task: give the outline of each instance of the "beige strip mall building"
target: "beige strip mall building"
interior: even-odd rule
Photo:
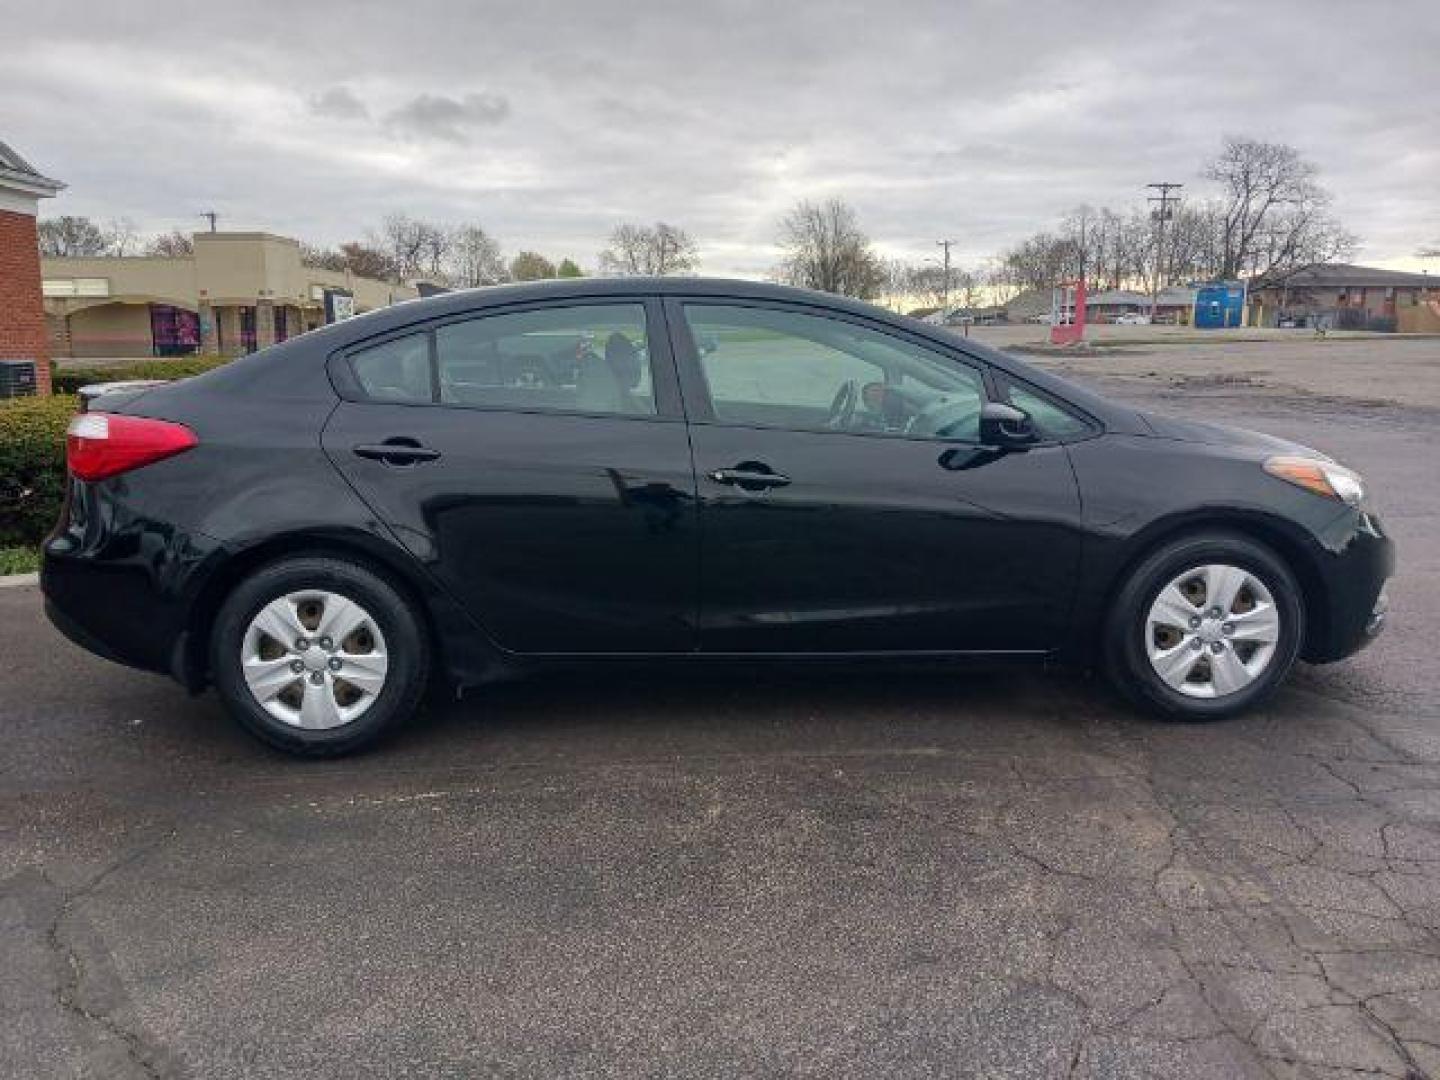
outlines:
[[[52,357],[148,357],[195,353],[240,355],[292,337],[349,313],[361,313],[418,296],[414,287],[303,265],[297,240],[258,232],[196,232],[193,255],[181,257],[44,257],[41,268],[46,321]]]

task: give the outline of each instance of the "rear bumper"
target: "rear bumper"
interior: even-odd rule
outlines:
[[[194,595],[205,571],[222,552],[219,542],[199,534],[131,516],[113,501],[100,506],[84,492],[72,493],[72,511],[81,509],[74,501],[88,502],[91,513],[70,513],[43,546],[40,579],[47,617],[70,641],[106,659],[132,667],[167,674],[187,683],[183,647]]]
[[[127,655],[96,634],[83,623],[72,617],[47,595],[44,602],[44,611],[51,624],[74,644],[104,659],[129,666],[144,666],[135,662],[133,656]]]
[[[1323,581],[1322,611],[1313,611],[1302,657],[1312,663],[1334,662],[1354,654],[1374,641],[1386,626],[1388,605],[1385,587],[1395,568],[1395,546],[1384,534],[1377,519],[1363,514],[1360,524],[1340,550],[1326,556],[1319,568]]]

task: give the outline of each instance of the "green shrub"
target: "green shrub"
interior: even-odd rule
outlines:
[[[144,359],[125,364],[102,367],[70,367],[52,372],[52,388],[56,394],[75,394],[81,386],[95,383],[150,379],[177,379],[203,373],[229,362],[230,357],[210,356],[185,356],[187,357]]]
[[[49,397],[28,397],[0,401],[0,547],[36,547],[56,523],[63,498],[66,476],[65,453],[65,430],[78,405],[74,397],[60,395]]]
[[[0,547],[0,576],[35,572],[39,567],[39,551],[33,547]]]

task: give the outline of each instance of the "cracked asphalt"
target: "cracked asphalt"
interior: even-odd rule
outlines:
[[[253,744],[230,725],[215,702],[79,653],[47,626],[34,587],[0,588],[0,1077],[453,1077],[822,1076],[1440,1078],[1440,678],[1431,644],[1440,633],[1440,411],[1394,404],[1357,408],[1303,391],[1303,372],[1287,371],[1279,386],[1093,375],[1106,390],[1152,405],[1271,431],[1319,446],[1367,473],[1401,549],[1390,631],[1376,646],[1341,666],[1302,669],[1266,711],[1213,726],[1169,726],[1135,715],[1082,675],[1017,670],[569,676],[509,685],[431,712],[379,753],[337,763],[298,764]]]

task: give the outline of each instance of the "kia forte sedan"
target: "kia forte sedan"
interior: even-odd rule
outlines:
[[[333,755],[361,748],[402,724],[430,685],[463,691],[523,672],[594,663],[1029,658],[1101,667],[1133,701],[1170,719],[1227,717],[1265,700],[1299,657],[1316,664],[1349,656],[1382,629],[1393,553],[1359,476],[1319,452],[1262,435],[1149,414],[1102,398],[968,339],[858,302],[770,285],[690,279],[612,279],[545,283],[454,293],[389,308],[315,331],[193,379],[107,394],[74,419],[68,436],[69,493],[60,523],[45,545],[42,581],[51,620],[76,642],[111,659],[172,676],[194,692],[213,685],[238,721],[266,742],[303,755]]]

